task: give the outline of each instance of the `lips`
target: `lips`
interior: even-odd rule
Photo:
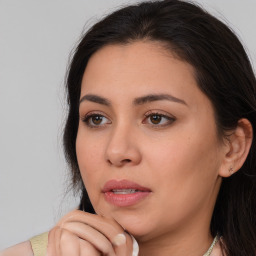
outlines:
[[[104,186],[102,192],[104,193],[104,197],[107,202],[116,206],[122,207],[135,205],[136,204],[142,200],[149,196],[152,191],[150,189],[128,180],[109,180]]]
[[[115,190],[135,190],[145,192],[149,192],[152,191],[148,188],[142,186],[134,182],[127,180],[119,180],[121,181],[115,180],[110,180],[104,185],[103,190],[104,194],[105,192],[109,192]]]

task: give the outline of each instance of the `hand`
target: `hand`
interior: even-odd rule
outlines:
[[[78,210],[74,210],[63,217],[55,227],[49,232],[48,241],[47,256],[99,256],[103,255],[110,256],[132,256],[133,246],[133,242],[131,236],[113,219],[106,217],[88,213]]]

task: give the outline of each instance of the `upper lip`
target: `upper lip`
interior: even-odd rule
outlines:
[[[113,191],[111,190],[124,189],[133,189],[141,191],[149,192],[152,191],[148,188],[140,185],[132,181],[126,180],[127,179],[124,179],[120,180],[110,180],[106,182],[104,186],[102,191],[103,193]]]

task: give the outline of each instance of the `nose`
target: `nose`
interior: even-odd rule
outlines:
[[[137,133],[134,133],[130,127],[126,126],[121,127],[119,126],[112,130],[106,149],[106,159],[109,164],[117,167],[121,167],[125,165],[131,165],[131,166],[139,164],[141,160],[141,153],[138,146],[138,139],[135,138],[136,134]]]

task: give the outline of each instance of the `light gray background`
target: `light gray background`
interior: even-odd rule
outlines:
[[[77,206],[79,200],[70,193],[65,196],[68,178],[66,165],[63,156],[61,142],[63,123],[65,116],[64,80],[69,54],[83,31],[98,20],[102,15],[114,10],[116,6],[137,1],[113,0],[68,0],[0,0],[0,250],[16,243],[26,240],[32,236],[48,230],[53,226],[60,217]],[[256,5],[256,0],[197,0],[208,10],[224,20],[235,30],[246,46],[252,61],[256,64],[256,19],[255,15]]]

